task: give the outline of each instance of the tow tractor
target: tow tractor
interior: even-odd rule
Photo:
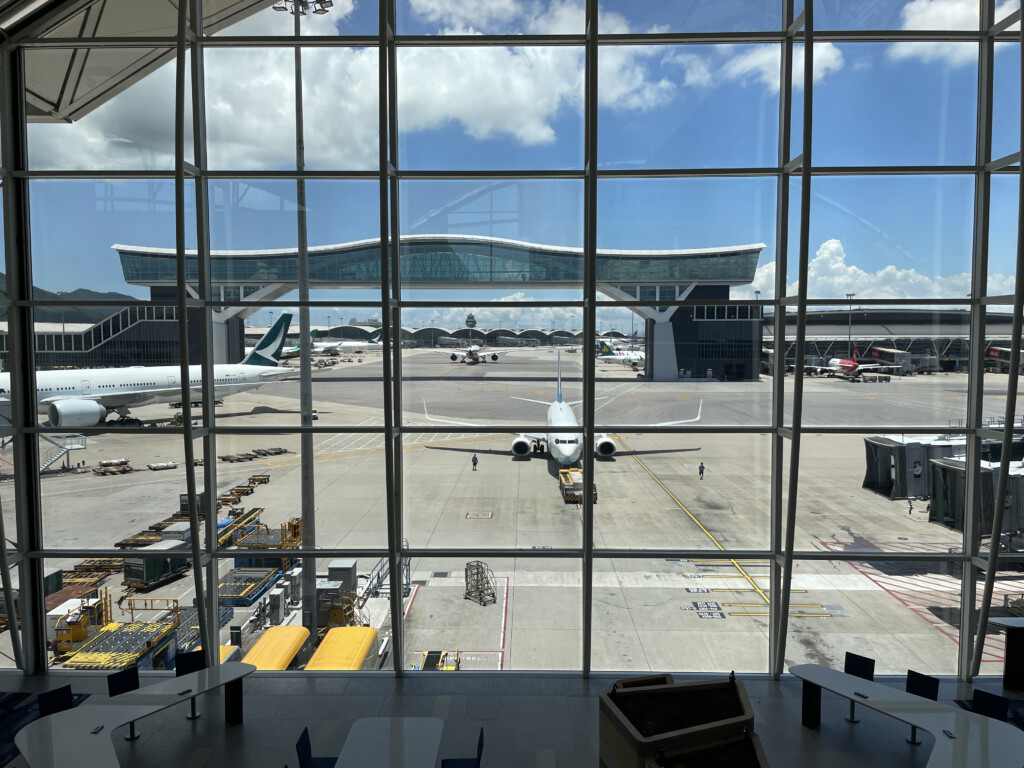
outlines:
[[[583,490],[583,474],[581,469],[573,468],[559,469],[559,485],[563,500],[567,503],[581,503]],[[593,502],[597,503],[598,495],[596,483],[593,483]]]

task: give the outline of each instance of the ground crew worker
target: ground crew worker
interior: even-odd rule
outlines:
[[[478,459],[475,453],[472,458],[472,469],[473,471],[477,471]]]
[[[699,479],[703,479],[705,468],[705,467],[702,461],[698,468],[699,475]]]

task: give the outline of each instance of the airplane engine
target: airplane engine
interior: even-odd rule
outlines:
[[[107,411],[106,407],[90,400],[69,399],[57,401],[48,405],[47,413],[50,425],[57,427],[85,427],[97,425],[104,421]]]
[[[512,455],[519,456],[526,456],[530,454],[532,449],[532,441],[526,437],[520,436],[513,440],[511,447]]]
[[[458,360],[458,356],[454,353],[450,355],[451,362],[452,360],[453,362]]]
[[[612,457],[616,452],[617,446],[614,440],[606,436],[604,436],[597,440],[595,446],[596,455],[602,457]]]
[[[498,355],[496,354],[492,354],[490,357],[490,358],[492,362],[496,362],[498,359]]]

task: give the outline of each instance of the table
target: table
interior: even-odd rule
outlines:
[[[988,619],[990,624],[1002,627],[1006,630],[1003,687],[1008,690],[1024,690],[1024,617],[1000,617]]]
[[[21,729],[15,736],[15,743],[31,768],[65,768],[72,765],[95,766],[117,766],[118,762],[112,739],[115,729],[220,687],[225,687],[225,720],[229,725],[242,722],[242,678],[256,670],[254,665],[237,662],[230,662],[175,678],[169,678],[113,698],[92,695],[78,707],[38,719]]]
[[[1024,765],[1024,732],[1002,722],[964,710],[953,704],[934,701],[816,664],[792,666],[789,671],[804,681],[803,698],[803,726],[815,728],[820,724],[820,700],[822,688],[855,701],[859,704],[931,733],[935,738],[935,745],[926,764],[929,768],[993,768],[1018,767]]]
[[[353,724],[338,759],[338,766],[378,766],[382,768],[435,768],[444,723],[440,718],[424,717],[371,717],[356,720]]]

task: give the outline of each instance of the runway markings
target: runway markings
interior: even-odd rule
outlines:
[[[736,569],[737,574],[691,574],[696,578],[729,579],[743,579],[749,586],[749,591],[754,591],[764,602],[753,607],[770,606],[770,600],[768,596],[749,572],[751,567],[763,567],[769,565],[768,560],[746,560],[738,558],[710,558],[706,560],[694,560],[693,562],[726,563]],[[624,449],[665,492],[687,516],[707,537],[720,552],[725,549],[717,539],[637,455],[630,451],[629,446],[621,436],[614,435],[615,439],[621,443]],[[736,611],[728,614],[732,616],[768,616],[768,613],[762,612]],[[800,617],[831,617],[830,613],[814,614],[790,612],[789,616]],[[739,590],[716,588],[715,591],[727,591],[734,592]],[[822,605],[816,604],[808,607],[824,609]]]

